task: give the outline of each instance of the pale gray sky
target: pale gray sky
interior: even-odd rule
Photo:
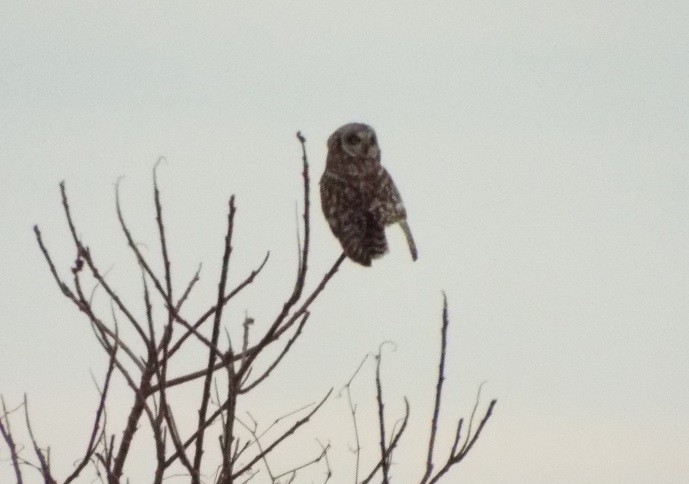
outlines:
[[[346,263],[314,310],[297,350],[249,404],[253,415],[266,421],[317,398],[333,385],[340,390],[364,355],[386,339],[397,342],[397,351],[386,353],[384,378],[391,412],[400,411],[402,395],[410,397],[413,421],[394,470],[404,483],[421,476],[433,391],[442,289],[448,294],[452,320],[446,390],[445,429],[471,410],[478,385],[485,380],[483,403],[496,396],[498,407],[477,446],[447,482],[486,483],[686,483],[689,479],[689,62],[689,3],[678,2],[456,2],[303,1],[217,2],[191,7],[182,2],[54,5],[3,1],[0,22],[0,267],[0,392],[12,403],[28,392],[38,438],[53,449],[54,468],[63,476],[88,439],[82,416],[95,408],[96,395],[88,369],[101,376],[106,363],[85,320],[60,295],[34,242],[32,224],[39,224],[61,270],[66,273],[74,257],[59,205],[58,181],[65,179],[81,234],[114,283],[136,303],[138,271],[115,222],[113,183],[122,175],[122,202],[137,237],[155,253],[156,242],[149,174],[159,155],[168,159],[159,172],[179,288],[201,262],[205,263],[198,304],[211,299],[219,261],[228,195],[236,193],[238,209],[232,278],[238,280],[270,250],[272,257],[262,279],[231,308],[228,321],[235,323],[248,311],[261,322],[275,314],[291,280],[295,262],[295,204],[300,198],[300,150],[293,134],[300,129],[307,138],[314,182],[323,169],[327,135],[346,121],[364,121],[376,127],[386,164],[404,196],[420,256],[411,263],[401,233],[390,229],[392,252],[368,270]],[[353,461],[347,446],[354,445],[345,401],[334,398],[300,442],[316,452],[315,436],[334,442],[335,483],[349,482]],[[314,198],[311,285],[340,254]],[[371,405],[372,368],[368,366],[353,389],[361,405]],[[0,482],[12,480],[6,449],[0,445]],[[134,460],[128,471],[134,482],[146,482],[145,463]],[[376,450],[376,428],[365,426],[365,445]]]

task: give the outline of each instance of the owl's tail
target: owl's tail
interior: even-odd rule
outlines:
[[[412,259],[416,261],[418,256],[417,251],[416,245],[413,238],[411,231],[408,225],[406,220],[402,219],[399,223],[405,235],[410,251]]]

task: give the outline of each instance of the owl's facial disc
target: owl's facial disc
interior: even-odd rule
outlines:
[[[351,146],[355,146],[361,143],[362,140],[360,135],[357,133],[352,133],[347,136],[346,135],[345,142],[346,144]]]
[[[374,158],[379,155],[379,150],[375,134],[372,130],[357,130],[343,134],[342,138],[341,138],[343,150],[352,157],[358,157],[363,156],[369,158]]]
[[[345,152],[349,155],[355,157],[362,154],[364,150],[362,136],[357,132],[350,132],[352,133],[345,134],[342,138],[342,147]]]

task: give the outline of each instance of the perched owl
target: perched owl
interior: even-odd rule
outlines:
[[[357,123],[351,123],[338,128],[329,138],[327,143],[328,149],[325,171],[320,181],[321,201],[323,211],[333,233],[339,240],[346,255],[355,262],[370,267],[372,259],[380,257],[387,252],[388,246],[385,234],[385,226],[399,223],[405,234],[413,260],[417,260],[417,250],[410,230],[406,220],[406,212],[400,195],[390,175],[380,163],[381,155],[374,130],[368,125]]]

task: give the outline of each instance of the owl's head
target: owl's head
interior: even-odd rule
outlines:
[[[332,154],[339,153],[344,154],[349,161],[380,161],[380,149],[377,142],[376,134],[372,127],[361,123],[351,123],[340,127],[328,138],[328,151]]]

